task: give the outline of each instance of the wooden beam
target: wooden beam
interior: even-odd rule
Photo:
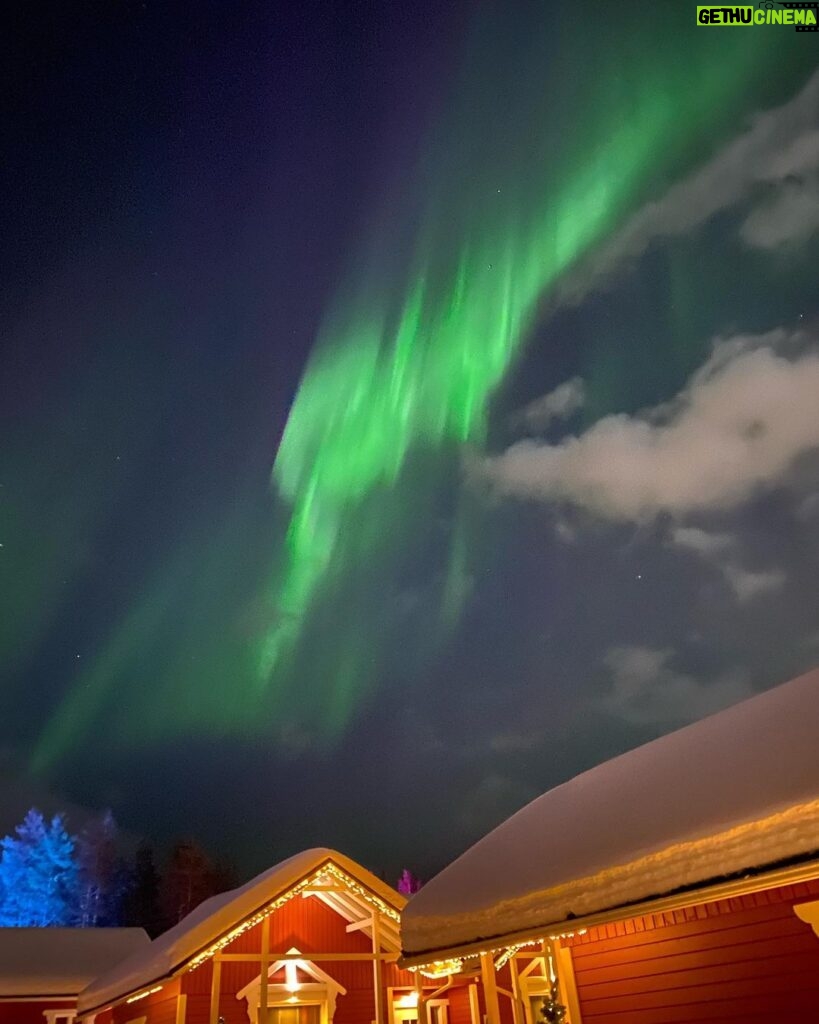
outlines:
[[[349,933],[369,927],[372,923],[370,919],[365,919],[353,922],[347,925],[345,931]]]
[[[267,955],[270,963],[280,960],[338,961],[372,961],[377,957],[371,952],[361,953],[303,953],[295,954],[288,952],[271,952]],[[262,958],[260,953],[239,953],[235,954],[221,954],[220,959],[224,962],[237,962],[260,963]],[[385,952],[379,954],[377,958],[388,963],[395,962],[398,958],[398,952]]]
[[[568,1011],[568,1024],[582,1024],[580,1006],[572,955],[572,948],[557,941],[558,967],[562,990],[565,995],[565,1000]]]
[[[262,921],[260,952],[260,979],[259,1002],[259,1019],[258,1024],[267,1024],[268,1018],[268,986],[269,982],[268,973],[270,962],[269,954],[270,938],[270,915],[267,915]]]
[[[378,912],[373,908],[371,919],[372,934],[374,1000],[375,1016],[374,1020],[375,1024],[385,1024],[383,977],[383,965],[380,956],[380,925]]]
[[[424,992],[423,985],[420,973],[416,973],[415,978],[415,988],[417,999],[417,1008],[418,1024],[428,1024],[428,1010],[424,996]]]
[[[187,1001],[187,995],[181,992],[177,996],[177,1002],[175,1020],[175,1024],[185,1024]]]
[[[476,983],[471,983],[468,987],[468,991],[470,1014],[470,1024],[481,1024],[480,1006],[479,1002],[478,987]]]
[[[212,977],[209,1018],[209,1024],[218,1024],[220,1015],[219,1010],[220,986],[221,978],[222,958],[214,957],[212,963]]]
[[[480,958],[481,970],[486,1006],[486,1018],[487,1024],[500,1024],[500,1013],[495,971],[492,953],[481,953]]]
[[[512,992],[512,1002],[513,1024],[526,1024],[525,1011],[523,1000],[521,993],[518,965],[516,961],[516,957],[512,956],[509,962]]]

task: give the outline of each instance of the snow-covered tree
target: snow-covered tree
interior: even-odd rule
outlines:
[[[75,840],[67,832],[61,815],[57,815],[47,824],[39,810],[32,808],[17,828],[15,836],[6,836],[0,843],[0,889],[2,896],[0,907],[0,926],[12,927],[33,926],[66,926],[74,923],[77,901],[77,866],[75,856]]]

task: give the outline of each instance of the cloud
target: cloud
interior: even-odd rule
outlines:
[[[500,455],[486,459],[478,470],[499,494],[574,505],[613,521],[647,522],[663,511],[679,518],[691,512],[734,509],[761,489],[780,483],[799,457],[819,449],[819,353],[808,351],[790,359],[781,354],[788,344],[805,340],[780,330],[759,336],[743,336],[716,343],[711,357],[673,401],[640,415],[610,415],[596,422],[584,433],[550,444],[530,439],[519,441]]]
[[[776,569],[755,572],[733,565],[724,565],[723,572],[735,595],[740,602],[746,602],[762,594],[779,589],[784,585],[787,577],[783,571]]]
[[[769,201],[759,206],[749,214],[740,229],[740,235],[748,245],[762,249],[774,249],[788,243],[799,243],[805,241],[819,230],[819,177],[815,176],[807,181],[789,182]]]
[[[730,534],[709,532],[696,527],[684,526],[677,526],[672,529],[671,538],[673,544],[690,550],[706,558],[722,554],[733,547],[734,539]]]
[[[579,376],[566,381],[544,396],[528,404],[514,418],[516,422],[524,424],[534,430],[543,430],[555,420],[566,419],[583,406],[585,399],[585,389],[583,381]]]
[[[715,564],[738,600],[743,603],[761,595],[780,588],[785,584],[787,578],[785,573],[778,569],[770,569],[762,571],[750,571],[737,564],[732,554],[735,544],[734,538],[730,534],[709,532],[696,527],[684,526],[675,526],[671,533],[671,542],[676,546],[684,548]]]
[[[611,690],[597,705],[602,710],[633,725],[674,725],[696,720],[749,697],[753,693],[743,673],[737,672],[724,674],[708,682],[700,682],[692,676],[672,669],[668,664],[674,653],[668,649],[656,649],[640,646],[623,646],[610,649],[603,659],[611,674]]]
[[[686,235],[705,224],[714,214],[753,200],[761,189],[768,192],[763,204],[749,215],[741,229],[743,239],[753,246],[769,248],[806,237],[819,226],[819,71],[796,96],[779,108],[757,115],[747,131],[734,140],[695,173],[673,186],[661,199],[646,204],[614,237],[564,280],[558,300],[578,302],[596,283],[612,274],[621,264],[640,257],[655,240]]]

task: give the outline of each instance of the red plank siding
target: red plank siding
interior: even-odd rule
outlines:
[[[635,918],[591,929],[587,934],[570,940],[583,1024],[739,1024],[757,1024],[774,1020],[779,1024],[805,1024],[819,1020],[819,939],[793,912],[793,904],[819,897],[819,882],[811,882]]]
[[[66,1010],[73,1011],[76,1007],[76,999],[69,1000],[54,1000],[20,1001],[16,1000],[0,1001],[0,1024],[45,1024],[46,1019],[44,1015],[44,1010]]]
[[[309,959],[311,953],[372,953],[371,939],[361,931],[346,932],[347,922],[316,897],[295,896],[270,916],[270,948],[272,956],[296,948]],[[347,990],[346,995],[339,995],[336,1006],[335,1024],[369,1024],[375,1017],[372,961],[322,960],[316,964]],[[223,963],[221,971],[219,1012],[227,1024],[248,1024],[246,1000],[237,1000],[235,995],[260,974],[259,962],[228,962]],[[182,976],[183,991],[187,994],[186,1024],[208,1024],[212,973],[212,962],[208,962]],[[239,935],[225,948],[224,953],[258,953],[261,946],[261,924]],[[410,972],[400,971],[392,964],[386,964],[383,971],[384,987],[414,987],[414,977]],[[151,1018],[147,1024],[158,1024]]]
[[[469,985],[461,985],[451,989],[447,994],[449,998],[449,1014],[450,1024],[471,1024],[471,1015],[469,997]]]
[[[150,1024],[175,1024],[177,1003],[177,996],[179,989],[179,982],[175,980],[164,983],[160,991],[131,1003],[123,1002],[113,1007],[112,1024],[125,1024],[129,1021],[142,1017],[147,1017]],[[100,1024],[98,1016],[96,1024]]]

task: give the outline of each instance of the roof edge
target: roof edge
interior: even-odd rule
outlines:
[[[142,981],[138,986],[127,989],[115,996],[88,1007],[80,1007],[82,992],[77,995],[78,1017],[100,1012],[104,1008],[117,1005],[145,989],[158,984],[164,984],[178,977],[188,969],[189,965],[216,943],[263,911],[267,905],[304,883],[331,863],[371,892],[374,897],[391,906],[400,914],[407,902],[406,897],[383,882],[367,869],[339,852],[325,848],[317,848],[316,852],[321,854],[312,863],[296,880],[271,891],[264,900],[217,936],[177,963],[169,970],[152,978]]]
[[[403,954],[397,964],[402,969],[418,968],[443,960],[501,952],[513,946],[533,944],[547,938],[564,937],[592,927],[646,914],[665,912],[686,907],[819,878],[819,849],[805,855],[734,873],[727,879],[723,876],[661,894],[607,908],[582,916],[570,917],[517,931],[506,932],[461,944],[454,944]]]

